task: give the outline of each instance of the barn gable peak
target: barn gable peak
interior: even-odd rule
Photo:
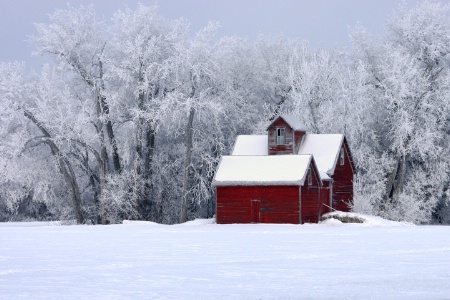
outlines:
[[[293,115],[287,114],[282,114],[274,119],[267,128],[266,130],[269,130],[270,127],[280,119],[282,119],[295,131],[301,131],[305,132],[309,129],[302,123],[301,123],[299,119]]]

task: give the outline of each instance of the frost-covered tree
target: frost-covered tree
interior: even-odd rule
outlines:
[[[118,11],[110,22],[98,19],[92,7],[69,8],[51,13],[49,24],[37,24],[37,35],[31,38],[36,53],[52,56],[54,64],[45,68],[41,74],[28,74],[22,64],[0,64],[0,219],[35,218],[72,218],[80,222],[119,222],[125,218],[143,219],[166,223],[182,222],[195,217],[211,217],[214,213],[214,193],[211,183],[220,156],[230,152],[237,134],[264,133],[268,123],[280,113],[293,113],[315,133],[345,133],[356,163],[354,210],[417,223],[450,222],[449,183],[450,84],[449,63],[450,35],[448,20],[448,7],[432,1],[425,1],[412,8],[401,6],[397,15],[388,22],[386,38],[373,41],[361,26],[351,32],[355,53],[338,50],[312,49],[305,43],[284,37],[260,37],[255,43],[234,37],[215,38],[217,24],[211,23],[195,36],[189,34],[189,24],[183,20],[168,21],[161,18],[156,7],[140,5],[134,10]]]
[[[389,218],[406,220],[414,222],[429,222],[437,204],[446,198],[446,188],[448,181],[448,118],[450,106],[449,97],[449,74],[448,70],[450,42],[450,28],[448,22],[448,7],[426,0],[410,10],[405,6],[401,6],[398,13],[388,24],[389,35],[381,43],[371,46],[368,38],[361,30],[357,30],[354,37],[367,76],[366,83],[372,86],[371,98],[365,97],[368,102],[359,104],[369,106],[373,114],[365,116],[364,127],[375,133],[376,139],[369,141],[375,158],[385,163],[385,176],[379,178],[384,184],[383,198],[378,200],[379,213]]]
[[[44,70],[40,76],[24,76],[24,65],[16,63],[1,64],[0,71],[2,116],[2,130],[1,134],[5,140],[3,144],[2,151],[5,162],[9,167],[5,172],[5,179],[13,178],[13,181],[19,182],[23,180],[19,174],[24,175],[19,166],[27,168],[36,181],[24,183],[20,192],[13,185],[6,188],[7,192],[22,196],[18,197],[6,197],[11,201],[18,203],[25,196],[31,201],[35,200],[39,202],[50,204],[49,201],[55,201],[56,193],[52,188],[59,189],[53,185],[55,181],[52,177],[56,168],[61,175],[60,180],[64,181],[68,195],[71,200],[72,211],[78,223],[83,223],[85,219],[82,209],[81,194],[75,169],[70,157],[68,142],[76,130],[77,125],[69,122],[73,112],[68,91],[62,83],[48,69]],[[38,178],[36,171],[48,175]],[[36,162],[31,163],[31,157],[35,156]],[[31,164],[27,166],[23,164],[25,161]],[[31,176],[24,176],[25,180]]]
[[[60,73],[69,81],[72,92],[84,103],[87,98],[91,100],[87,105],[84,113],[89,116],[91,128],[86,128],[80,139],[76,139],[78,145],[84,147],[86,152],[90,152],[94,158],[95,170],[89,166],[89,156],[85,165],[89,173],[97,173],[91,180],[92,187],[95,191],[96,201],[104,222],[107,222],[107,212],[103,206],[105,202],[101,192],[105,190],[106,179],[109,174],[118,174],[122,171],[117,141],[113,126],[114,121],[111,115],[105,76],[106,69],[104,60],[108,37],[103,22],[99,21],[92,6],[76,9],[69,6],[66,10],[57,10],[51,15],[49,24],[35,24],[38,34],[30,39],[35,48],[35,53],[49,55],[54,58]]]
[[[302,43],[297,45],[293,50],[293,53],[289,67],[289,80],[292,90],[291,94],[292,102],[292,108],[291,113],[295,114],[314,133],[341,132],[345,132],[345,125],[348,119],[346,103],[343,98],[343,92],[348,86],[348,82],[342,57],[336,52],[329,51],[322,49],[315,51],[310,50],[306,44]]]
[[[299,43],[284,36],[268,37],[261,36],[257,41],[254,48],[255,54],[256,80],[260,86],[254,91],[266,107],[266,113],[271,121],[282,113],[292,107],[290,95],[292,88],[289,76],[289,66],[292,61],[294,52]]]
[[[217,122],[223,112],[222,103],[220,98],[221,88],[219,81],[220,72],[216,63],[216,51],[217,47],[212,40],[217,27],[216,23],[211,23],[197,34],[195,38],[179,45],[178,58],[176,65],[176,80],[178,87],[173,95],[176,99],[177,105],[174,125],[181,129],[173,131],[185,137],[183,145],[185,150],[184,157],[181,202],[180,222],[188,221],[188,204],[195,203],[193,198],[200,195],[200,199],[210,197],[210,178],[205,181],[205,175],[200,172],[205,172],[211,174],[210,165],[203,165],[208,163],[207,157],[210,151],[202,154],[199,150],[204,146],[203,142],[212,140],[215,134],[207,129],[211,125],[213,129],[217,128]],[[207,147],[214,147],[214,140],[212,143]],[[204,135],[205,131],[213,135]],[[201,155],[202,158],[192,156]]]
[[[113,25],[110,29],[113,37],[113,51],[108,57],[111,67],[108,78],[117,88],[111,95],[117,107],[122,112],[122,118],[132,120],[135,140],[130,143],[132,155],[128,163],[134,165],[135,176],[130,177],[135,179],[132,189],[132,197],[138,206],[142,217],[159,220],[158,198],[154,193],[155,186],[154,182],[157,133],[162,119],[172,108],[168,94],[174,91],[176,84],[174,74],[174,64],[180,49],[180,44],[184,42],[188,24],[182,20],[171,22],[166,21],[159,15],[156,7],[140,5],[136,10],[118,11],[113,18]]]

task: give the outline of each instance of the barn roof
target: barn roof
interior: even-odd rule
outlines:
[[[307,134],[304,139],[299,149],[298,154],[312,154],[316,162],[319,171],[324,172],[329,175],[333,175],[338,158],[339,154],[344,138],[344,134]],[[322,173],[320,178],[326,179],[322,177]]]
[[[296,185],[301,186],[304,182],[308,168],[312,160],[312,155],[289,155],[267,156],[237,156],[223,156],[219,164],[213,183],[215,186],[258,185]]]
[[[231,155],[268,155],[268,139],[267,135],[239,135],[236,139],[236,141]]]
[[[301,146],[300,146],[298,154],[312,154],[319,170],[321,179],[324,180],[330,179],[329,176],[333,174],[338,158],[339,153],[344,137],[342,134],[306,134]],[[268,155],[268,140],[267,135],[241,135],[237,137],[232,154],[233,156],[238,155],[244,155],[259,156]]]
[[[287,114],[283,114],[273,120],[267,128],[266,130],[276,121],[280,118],[284,119],[289,126],[295,131],[302,131],[306,132],[308,129],[305,125],[298,120],[298,118],[292,115]]]

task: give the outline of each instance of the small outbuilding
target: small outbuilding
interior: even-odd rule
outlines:
[[[348,211],[353,198],[353,181],[354,167],[347,141],[342,134],[307,134],[306,128],[292,116],[284,115],[275,119],[267,128],[268,135],[242,135],[237,137],[232,155],[222,157],[217,169],[213,183],[216,189],[216,218],[218,224],[233,223],[292,223],[297,224],[318,222],[321,215],[332,210]]]

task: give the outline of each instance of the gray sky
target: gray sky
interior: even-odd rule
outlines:
[[[278,34],[282,33],[289,37],[309,41],[311,46],[316,47],[349,46],[349,28],[359,23],[366,27],[372,35],[379,35],[383,33],[385,21],[391,16],[397,8],[401,0],[183,0],[81,0],[0,0],[0,61],[10,61],[15,60],[24,61],[33,68],[39,68],[43,60],[31,56],[32,47],[26,42],[27,36],[36,34],[33,23],[48,22],[48,15],[58,8],[65,8],[69,4],[74,7],[93,4],[97,13],[109,19],[117,9],[127,7],[134,9],[139,2],[147,5],[155,4],[159,6],[161,15],[170,20],[184,17],[189,21],[193,32],[202,28],[211,20],[219,21],[221,28],[218,36],[235,35],[251,39],[255,39],[259,34]],[[418,0],[407,0],[409,6]]]

